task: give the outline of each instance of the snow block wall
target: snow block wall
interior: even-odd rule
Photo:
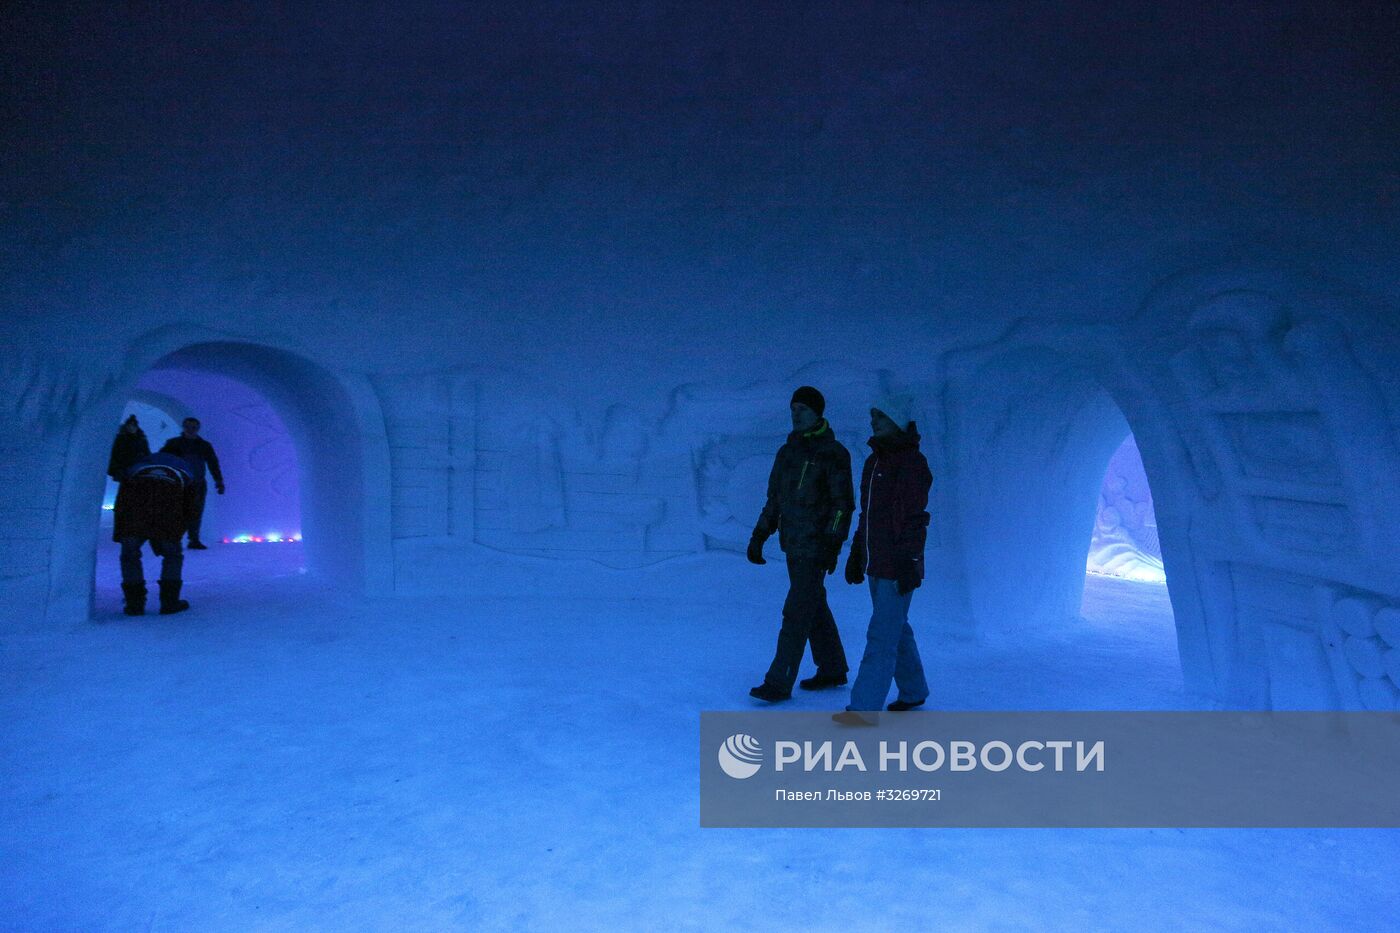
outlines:
[[[692,480],[687,449],[663,449],[656,428],[623,404],[605,405],[590,424],[578,408],[549,397],[545,389],[524,390],[508,379],[485,379],[458,371],[411,375],[375,376],[372,381],[383,409],[392,465],[392,527],[397,584],[404,590],[440,590],[463,584],[458,570],[472,544],[506,553],[541,558],[588,560],[609,568],[635,568],[697,551],[700,541],[695,524]]]
[[[887,374],[865,372],[840,363],[814,363],[786,376],[735,387],[691,382],[668,391],[664,416],[649,420],[627,404],[605,403],[592,410],[555,399],[539,387],[528,389],[509,379],[452,372],[371,377],[384,412],[392,464],[392,519],[397,584],[404,589],[439,591],[471,586],[460,570],[473,544],[520,556],[583,561],[615,569],[637,568],[708,550],[743,552],[763,504],[771,461],[790,430],[788,399],[794,386],[807,382],[823,386],[828,398],[828,418],[858,466],[867,451],[869,408]]]

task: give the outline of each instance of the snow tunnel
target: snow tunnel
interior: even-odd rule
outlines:
[[[1120,481],[1133,466],[1136,445],[1123,411],[1091,369],[1038,349],[1022,349],[988,359],[948,386],[949,494],[961,545],[961,565],[951,575],[962,583],[966,622],[979,638],[1012,639],[1031,628],[1071,624],[1078,616],[1084,592],[1086,567],[1141,579],[1142,564],[1133,565],[1135,543],[1123,534],[1122,522],[1109,522],[1105,516],[1130,498],[1114,482],[1116,462]],[[1151,470],[1144,465],[1137,496],[1143,498]]]
[[[131,361],[134,375],[83,420],[75,433],[60,506],[72,546],[56,551],[50,598],[51,610],[77,615],[107,610],[94,599],[113,580],[96,587],[95,573],[106,568],[92,544],[110,540],[110,524],[94,506],[100,494],[95,483],[74,481],[102,475],[114,429],[127,412],[144,411],[153,423],[146,431],[153,451],[178,431],[178,420],[192,413],[204,422],[201,434],[216,445],[230,493],[218,498],[211,486],[203,536],[207,542],[279,544],[301,539],[285,553],[298,552],[307,570],[328,583],[372,594],[390,591],[392,575],[388,538],[388,501],[381,482],[372,479],[387,474],[387,450],[381,414],[371,391],[294,352],[262,344],[224,340],[184,341],[171,350]],[[159,336],[144,345],[161,345]]]
[[[302,566],[301,505],[296,443],[272,404],[246,383],[216,374],[159,364],[143,376],[121,417],[136,416],[153,452],[181,433],[183,419],[194,416],[200,423],[200,436],[214,446],[227,492],[205,497],[201,536],[209,545],[291,545],[249,560],[246,554],[234,563],[212,562],[220,572],[265,574],[293,572]],[[109,479],[104,500],[104,534],[98,542],[98,593],[115,580],[112,573],[104,573],[104,564],[115,558],[115,544],[106,549],[112,506],[116,498],[116,483]]]

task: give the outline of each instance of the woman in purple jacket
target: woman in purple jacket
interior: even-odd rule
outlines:
[[[861,513],[845,571],[846,582],[855,585],[868,578],[873,608],[864,652],[847,711],[879,710],[885,703],[892,679],[899,690],[896,700],[887,707],[894,712],[922,706],[929,693],[913,632],[907,618],[913,591],[923,579],[923,550],[930,517],[926,509],[932,478],[914,422],[910,418],[912,403],[907,397],[894,397],[881,400],[871,411],[872,436],[868,442],[873,451],[864,464],[860,486]]]

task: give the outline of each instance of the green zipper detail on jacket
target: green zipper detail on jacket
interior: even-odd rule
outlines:
[[[812,461],[808,461],[804,462],[803,468],[799,478],[799,484],[797,488],[800,490],[805,480],[805,474]]]
[[[838,509],[835,514],[831,527],[831,532],[834,533],[839,529],[839,523],[844,513],[843,510]]]

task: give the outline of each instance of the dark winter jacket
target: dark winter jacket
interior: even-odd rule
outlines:
[[[849,531],[854,504],[854,497],[849,452],[836,438],[824,419],[815,429],[806,433],[792,432],[777,454],[769,478],[766,502],[754,531],[754,536],[765,539],[778,530],[782,551],[791,558],[834,561]]]
[[[109,458],[108,474],[114,481],[119,482],[123,480],[128,469],[136,462],[150,456],[151,452],[147,438],[143,431],[139,430],[133,432],[119,431],[114,439]]]
[[[118,490],[114,511],[113,541],[129,538],[169,541],[179,540],[185,532],[190,515],[193,487],[191,466],[181,458],[161,452],[132,465]]]
[[[205,484],[205,469],[206,465],[217,486],[223,486],[223,479],[218,459],[211,444],[202,437],[186,438],[183,434],[169,439],[161,449],[161,452],[170,453],[188,460],[195,468],[195,484]]]
[[[911,567],[923,579],[923,553],[930,516],[926,509],[932,478],[926,459],[919,449],[920,436],[912,429],[893,438],[872,437],[869,442],[873,451],[864,464],[861,482],[861,513],[852,545],[853,560],[860,560],[865,575],[898,580],[902,571]]]

